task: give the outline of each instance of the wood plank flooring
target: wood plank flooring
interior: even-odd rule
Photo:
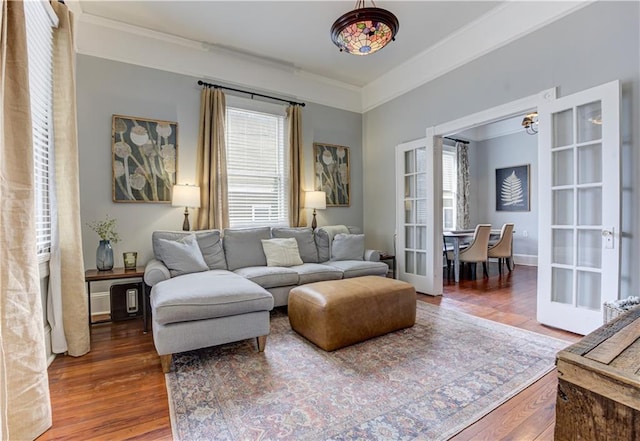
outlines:
[[[37,440],[172,440],[169,416],[167,394],[159,360],[154,350],[151,333],[143,335],[141,319],[93,326],[91,333],[91,353],[79,358],[59,356],[48,369],[54,425]],[[497,268],[490,268],[490,279],[446,283],[443,297],[418,296],[418,300],[571,341],[577,341],[579,336],[542,326],[535,321],[536,301],[536,268],[519,266],[513,272],[497,276]],[[552,440],[555,414],[556,375],[552,372],[453,438],[457,440]]]

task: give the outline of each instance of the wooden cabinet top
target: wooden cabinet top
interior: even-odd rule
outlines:
[[[140,266],[133,269],[126,269],[123,267],[116,267],[111,270],[104,271],[100,271],[96,269],[85,270],[85,282],[94,281],[98,281],[116,279],[123,279],[130,278],[143,277],[145,267]]]

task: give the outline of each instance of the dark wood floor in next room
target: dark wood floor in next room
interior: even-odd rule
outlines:
[[[151,333],[143,335],[141,319],[93,326],[91,332],[92,352],[80,358],[60,356],[50,365],[49,374],[54,426],[37,440],[168,440],[172,440],[166,389],[159,359],[154,350]],[[578,336],[542,326],[535,321],[536,309],[536,268],[519,266],[513,272],[497,276],[497,268],[491,268],[491,278],[457,283],[445,282],[445,294],[441,297],[418,295],[419,300],[532,331],[577,342]],[[552,372],[456,436],[454,440],[552,440],[555,417],[556,373]]]

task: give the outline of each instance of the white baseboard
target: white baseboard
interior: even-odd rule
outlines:
[[[110,292],[91,292],[91,315],[102,314],[110,314]]]
[[[536,255],[516,255],[514,254],[513,258],[515,265],[532,266],[538,266],[538,256]]]

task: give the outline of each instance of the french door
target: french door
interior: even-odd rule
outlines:
[[[620,226],[620,157],[619,112],[620,90],[618,80],[559,99],[543,102],[539,105],[539,193],[540,199],[537,316],[539,322],[584,335],[602,325],[602,305],[604,301],[617,299],[619,290]]]
[[[397,237],[396,246],[396,256],[399,278],[413,284],[418,292],[433,295],[442,295],[442,253],[433,251],[442,246],[436,234],[436,222],[442,223],[442,184],[440,180],[442,163],[442,149],[441,138],[437,139],[434,146],[433,135],[426,138],[402,144],[396,147],[396,228]],[[433,270],[439,266],[440,271]]]

